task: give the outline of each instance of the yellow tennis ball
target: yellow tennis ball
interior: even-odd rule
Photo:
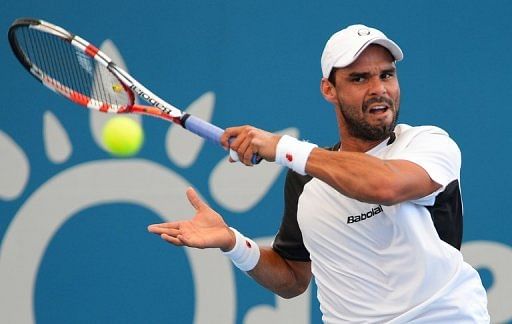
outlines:
[[[112,155],[120,157],[129,157],[138,153],[142,146],[144,139],[144,135],[143,130],[139,123],[125,116],[115,116],[105,123],[103,130],[103,143]]]

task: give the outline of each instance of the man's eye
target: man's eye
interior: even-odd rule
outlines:
[[[392,73],[384,73],[381,75],[381,79],[385,80],[388,79],[392,78],[395,75]]]
[[[355,77],[351,79],[352,82],[357,83],[361,83],[365,81],[365,78],[363,77]]]

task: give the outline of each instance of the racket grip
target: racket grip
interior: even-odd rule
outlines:
[[[197,117],[188,114],[184,114],[182,118],[182,126],[186,129],[193,133],[218,145],[220,145],[220,138],[224,131],[223,129],[201,119]]]
[[[224,130],[219,127],[212,124],[192,115],[188,114],[184,114],[181,120],[182,122],[182,126],[189,131],[218,145],[221,145],[220,140],[221,135],[224,133]],[[262,158],[258,154],[254,154],[250,161],[254,164],[257,164],[261,162]],[[238,157],[235,151],[229,155],[233,158],[232,159],[237,161],[240,159],[235,159],[234,156]]]

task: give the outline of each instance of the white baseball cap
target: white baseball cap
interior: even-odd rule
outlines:
[[[378,44],[388,49],[397,62],[403,59],[403,52],[397,44],[388,38],[385,34],[378,30],[361,24],[356,24],[339,31],[332,35],[326,44],[321,59],[321,65],[323,77],[328,78],[331,71],[334,67],[341,68],[346,67],[356,60],[361,53],[371,44]]]

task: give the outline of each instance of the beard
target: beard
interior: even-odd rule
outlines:
[[[370,105],[374,103],[379,103],[383,102],[389,105],[389,108],[395,113],[390,124],[377,125],[375,126],[368,123],[363,117],[359,117],[355,114],[356,108],[352,106],[345,105],[338,99],[341,114],[342,114],[346,123],[347,130],[350,135],[363,140],[372,141],[381,141],[390,137],[397,123],[399,113],[398,104],[395,105],[395,101],[389,98],[383,97],[376,97],[370,99],[363,103],[362,110],[365,114],[368,110]]]

